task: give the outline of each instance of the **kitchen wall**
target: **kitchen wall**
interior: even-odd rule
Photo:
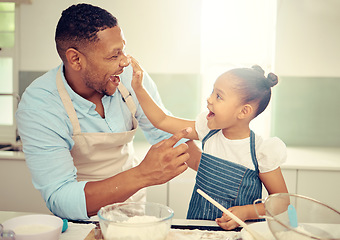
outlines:
[[[279,0],[278,4],[276,50],[276,56],[275,60],[276,72],[280,78],[280,84],[274,88],[272,127],[272,134],[280,137],[290,146],[311,146],[340,147],[340,109],[337,105],[340,101],[340,70],[339,65],[340,43],[340,29],[338,25],[340,21],[340,15],[338,11],[340,7],[340,2],[336,0],[321,1],[317,0]]]
[[[340,88],[340,70],[338,66],[340,51],[340,29],[337,25],[340,21],[340,15],[337,11],[340,7],[340,2],[336,0],[278,0],[275,68],[275,72],[280,78],[280,84],[274,88],[273,102],[272,135],[278,136],[284,140],[288,146],[331,146],[340,147],[339,129],[340,111],[336,104],[340,99],[338,92]],[[115,0],[95,0],[87,1],[105,8],[117,17],[127,40],[127,51],[136,57],[156,82],[166,107],[176,115],[187,118],[193,118],[200,110],[200,64],[201,60],[200,51],[200,12],[201,0],[127,0],[123,1]],[[63,0],[56,1],[34,0],[32,5],[20,5],[20,54],[19,75],[21,91],[36,77],[54,67],[60,63],[54,44],[54,33],[61,11],[77,1]],[[143,140],[142,135],[138,134],[137,139]]]
[[[279,136],[284,142],[290,146],[303,146],[326,147],[340,147],[340,130],[339,126],[340,120],[340,110],[339,106],[340,98],[340,77],[320,77],[319,76],[281,76],[280,80],[281,82],[274,94],[272,134]]]
[[[54,42],[54,34],[56,25],[62,11],[72,4],[79,2],[86,2],[103,7],[117,17],[120,25],[124,31],[125,36],[127,40],[127,51],[135,56],[142,64],[147,71],[153,73],[192,73],[196,74],[199,70],[200,60],[200,43],[199,39],[200,35],[200,0],[164,0],[160,1],[154,0],[126,0],[122,1],[118,0],[102,0],[80,1],[61,0],[55,1],[33,0],[31,5],[21,5],[21,15],[20,20],[22,40],[20,44],[21,47],[20,70],[25,71],[45,71],[58,64],[60,61],[56,52]]]
[[[116,0],[91,0],[86,2],[103,7],[116,16],[127,40],[127,52],[137,58],[156,83],[165,105],[173,114],[186,118],[195,118],[200,108],[200,34],[200,0],[142,0],[126,0],[122,1]],[[61,63],[55,49],[54,36],[56,25],[62,11],[70,5],[81,1],[60,0],[56,1],[33,0],[31,5],[20,5],[20,28],[21,39],[20,44],[19,89],[20,93],[38,76]],[[144,136],[139,131],[135,140],[144,140]]]

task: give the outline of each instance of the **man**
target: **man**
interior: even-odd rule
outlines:
[[[187,169],[187,160],[190,165],[187,143],[172,147],[191,130],[185,130],[172,136],[153,127],[144,114],[131,87],[131,79],[136,72],[131,65],[136,66],[136,61],[125,54],[125,39],[115,17],[103,9],[87,4],[78,4],[70,7],[63,12],[56,29],[55,41],[58,53],[63,62],[59,67],[51,70],[33,82],[24,93],[16,115],[19,133],[21,137],[27,164],[31,172],[33,184],[41,193],[48,207],[55,215],[70,219],[85,219],[96,214],[100,207],[117,202],[145,200],[144,187],[165,183]],[[138,124],[142,129],[147,139],[153,145],[141,163],[135,161],[132,142]],[[145,86],[158,104],[163,106],[154,84],[148,75],[143,73]],[[199,153],[192,142],[189,142],[190,148]]]

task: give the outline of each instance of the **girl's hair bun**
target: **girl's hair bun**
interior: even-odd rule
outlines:
[[[278,82],[278,78],[277,75],[276,75],[273,73],[269,73],[266,79],[267,79],[267,82],[270,87],[271,87],[275,86]]]
[[[266,84],[268,87],[272,87],[276,85],[278,82],[278,77],[273,73],[269,73],[267,77],[266,79],[265,77]],[[264,76],[265,72],[262,68],[262,67],[258,65],[254,65],[253,64],[252,69],[258,72],[262,75]]]
[[[263,76],[265,72],[264,70],[263,70],[261,66],[257,65],[253,65],[251,68],[256,71],[262,74]]]

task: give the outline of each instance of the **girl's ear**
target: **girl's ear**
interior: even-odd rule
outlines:
[[[250,104],[246,104],[245,106],[244,104],[240,112],[239,113],[238,118],[241,119],[245,119],[251,117],[254,110],[252,106]]]
[[[78,71],[82,69],[82,64],[83,64],[85,60],[85,56],[75,49],[73,48],[69,48],[66,52],[66,57],[69,64],[75,71]]]

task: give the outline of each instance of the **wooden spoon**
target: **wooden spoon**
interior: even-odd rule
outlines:
[[[249,227],[245,222],[240,219],[235,215],[225,208],[220,204],[213,199],[208,195],[201,190],[197,188],[197,192],[210,202],[219,209],[230,217],[234,220],[241,226],[245,229],[252,235],[255,240],[267,240],[267,238],[266,238],[260,234]]]

